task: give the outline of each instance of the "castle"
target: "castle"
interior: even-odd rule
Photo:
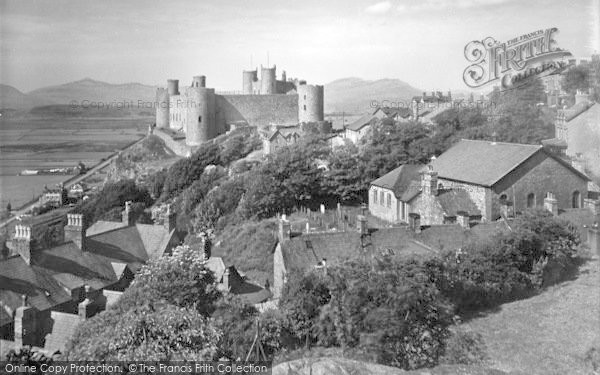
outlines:
[[[288,79],[284,70],[280,81],[276,76],[276,67],[261,67],[261,75],[259,80],[257,70],[243,71],[243,92],[233,94],[217,93],[214,88],[206,88],[206,76],[194,76],[191,85],[180,90],[178,80],[172,79],[168,80],[166,88],[158,88],[156,99],[156,127],[185,133],[185,146],[197,146],[229,130],[232,126],[245,125],[265,128],[274,125],[288,126],[311,122],[319,122],[324,120],[324,91],[322,85],[308,85],[305,80]]]

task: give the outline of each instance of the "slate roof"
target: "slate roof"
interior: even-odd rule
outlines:
[[[421,232],[417,234],[405,227],[370,229],[371,247],[367,247],[368,251],[373,251],[377,254],[391,250],[391,254],[396,257],[405,257],[414,255],[426,257],[433,256],[442,250],[456,249],[464,246],[474,240],[485,239],[499,231],[508,230],[508,226],[503,222],[477,224],[468,231],[457,224],[439,225],[424,227]],[[314,266],[324,258],[328,264],[338,264],[346,260],[360,256],[363,252],[359,233],[355,231],[348,231],[344,232],[307,233],[294,237],[280,244],[286,268],[288,272],[292,270],[306,270]]]
[[[78,315],[59,312],[53,312],[51,314],[51,318],[53,321],[52,332],[46,335],[46,339],[44,349],[51,351],[59,351],[63,352],[68,341],[74,334],[81,321]]]
[[[39,310],[46,310],[71,300],[71,296],[63,288],[58,281],[53,278],[51,272],[41,267],[28,265],[20,256],[13,256],[0,262],[0,300],[2,304],[14,311],[22,304],[22,295],[28,296],[28,304]],[[4,325],[13,321],[11,316],[9,321],[1,320],[0,325]]]
[[[385,188],[392,190],[397,198],[403,201],[407,201],[420,191],[420,187],[419,183],[420,179],[420,171],[425,166],[416,164],[404,164],[370,183],[373,185]]]
[[[348,129],[355,131],[358,131],[364,127],[368,125],[375,119],[377,119],[377,117],[371,114],[366,114],[350,124],[346,125],[345,128]]]
[[[462,139],[430,163],[441,178],[488,187],[492,186],[528,159],[538,152],[544,152],[542,145],[533,145]],[[587,179],[583,174],[563,162],[566,167]],[[560,162],[562,160],[547,154]]]
[[[87,228],[86,233],[87,237],[97,234],[113,230],[122,228],[127,226],[127,224],[122,222],[104,221],[97,221]]]
[[[103,289],[117,283],[128,268],[134,272],[147,261],[161,256],[175,234],[175,230],[168,232],[166,228],[160,225],[150,225],[140,224],[125,227],[120,222],[113,225],[104,222],[92,229],[92,233],[103,228],[108,230],[88,236],[86,240],[86,248],[83,252],[74,242],[68,242],[46,249],[34,250],[30,266],[18,255],[0,261],[0,302],[13,311],[22,305],[22,295],[28,295],[28,304],[41,311],[47,310],[71,301],[70,290],[87,284],[94,290]],[[13,320],[6,314],[0,314],[0,326],[9,323]]]

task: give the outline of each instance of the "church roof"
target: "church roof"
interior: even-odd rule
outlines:
[[[542,151],[542,146],[534,145],[462,139],[430,163],[441,178],[489,187],[493,185],[535,154]]]
[[[419,182],[421,169],[425,166],[416,164],[405,164],[393,170],[372,182],[371,185],[382,187],[393,191],[396,197],[404,201],[408,201],[414,194],[419,192],[420,187]]]

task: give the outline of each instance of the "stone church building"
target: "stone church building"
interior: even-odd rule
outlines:
[[[583,207],[588,194],[588,177],[557,156],[538,145],[532,145],[470,140],[463,139],[426,166],[420,165],[404,165],[373,181],[369,190],[369,209],[372,215],[393,223],[409,223],[410,213],[419,214],[423,225],[444,224],[462,221],[493,221],[503,216],[509,217],[532,207],[545,207],[555,213],[559,210]]]

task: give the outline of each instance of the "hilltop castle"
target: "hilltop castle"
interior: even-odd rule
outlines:
[[[245,125],[265,128],[274,125],[297,125],[301,123],[324,121],[324,91],[321,85],[308,85],[305,80],[287,79],[284,70],[280,81],[276,77],[276,67],[261,67],[261,76],[259,80],[257,70],[243,71],[243,89],[241,93],[218,93],[212,88],[206,88],[206,76],[194,76],[191,85],[180,91],[178,80],[168,79],[167,88],[158,88],[156,100],[156,127],[185,133],[185,145],[190,146],[197,146],[229,130],[232,125]]]

